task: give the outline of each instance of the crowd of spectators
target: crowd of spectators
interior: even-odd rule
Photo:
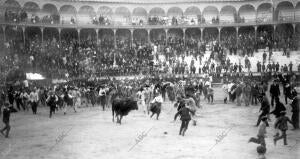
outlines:
[[[10,11],[6,11],[5,14],[5,21],[8,22],[13,22],[15,23],[22,22],[26,21],[28,17],[27,13],[23,10],[8,10]]]
[[[100,15],[97,21],[97,17],[93,17],[92,22],[92,24],[99,25],[110,25],[111,24],[110,20],[107,16],[101,15]]]
[[[167,23],[167,22],[166,18],[158,16],[150,16],[148,19],[148,24],[151,25],[166,25]]]
[[[51,15],[46,15],[42,18],[41,22],[42,20],[42,23],[47,24],[59,24],[60,18],[61,17],[57,14],[53,14]]]
[[[42,22],[42,23],[49,24],[58,24],[60,20],[60,15],[56,14],[55,13],[50,15],[46,15],[42,17],[41,17],[36,14],[31,14],[31,17],[25,10],[21,9],[19,10],[9,10],[5,12],[5,18],[4,18],[6,22],[11,22],[15,23],[24,22],[30,22],[34,24]]]
[[[219,16],[212,17],[211,19],[207,19],[202,15],[196,15],[192,18],[189,16],[168,16],[170,17],[162,16],[149,16],[147,21],[145,18],[146,23],[145,23],[143,19],[136,20],[136,18],[132,18],[132,22],[129,24],[136,25],[142,25],[146,24],[151,25],[187,25],[204,24],[208,24],[231,23],[245,23],[245,19],[239,15],[235,14],[229,19],[226,18],[221,21]],[[77,22],[76,18],[73,17],[76,15],[64,19],[64,17],[59,15],[58,13],[54,13],[41,17],[36,14],[31,14],[31,17],[28,17],[29,14],[23,9],[15,11],[16,10],[9,10],[5,12],[5,22],[26,22],[37,23],[42,22],[48,24],[55,24],[64,23],[76,24]],[[91,16],[90,20],[87,24],[91,23],[97,25],[109,25],[113,24],[111,20],[108,16],[102,15],[97,16]]]
[[[71,78],[75,77],[80,78],[84,78],[94,76],[106,76],[135,75],[141,74],[145,75],[161,73],[178,74],[212,73],[217,74],[224,72],[234,73],[235,72],[242,72],[243,68],[251,68],[251,63],[245,59],[245,67],[240,63],[232,63],[226,55],[234,54],[248,57],[252,57],[257,48],[263,48],[270,47],[268,41],[273,39],[267,34],[263,34],[259,33],[258,39],[263,40],[268,38],[267,42],[255,42],[255,38],[253,33],[240,33],[237,45],[237,35],[230,32],[223,32],[221,38],[221,42],[218,41],[217,35],[211,34],[205,34],[202,41],[198,38],[187,36],[185,40],[176,34],[168,36],[168,40],[162,39],[157,39],[149,43],[142,44],[136,41],[132,45],[130,39],[125,37],[117,38],[115,47],[113,37],[105,37],[96,42],[90,38],[78,40],[70,34],[65,34],[60,43],[56,38],[46,38],[42,44],[40,36],[33,36],[30,38],[26,38],[26,42],[25,46],[19,45],[24,41],[9,41],[8,47],[12,53],[11,59],[13,64],[17,65],[21,68],[29,68],[35,72],[47,73],[46,77],[57,78]],[[207,53],[211,54],[205,59]],[[269,42],[273,45],[273,41]]]

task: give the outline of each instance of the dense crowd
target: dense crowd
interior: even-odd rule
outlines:
[[[30,68],[37,72],[43,73],[47,73],[46,77],[57,78],[71,78],[75,77],[80,78],[88,78],[94,76],[110,76],[160,74],[162,73],[173,74],[182,74],[211,73],[218,76],[222,73],[243,73],[245,68],[249,72],[253,66],[257,66],[257,72],[263,72],[266,70],[280,72],[287,72],[286,65],[271,63],[270,58],[274,49],[283,50],[284,55],[289,56],[289,50],[296,48],[288,43],[292,40],[288,37],[281,38],[287,40],[273,48],[276,42],[272,41],[271,35],[266,34],[258,35],[256,43],[253,33],[240,33],[237,40],[237,36],[229,31],[222,33],[220,43],[217,39],[217,35],[213,34],[204,34],[203,40],[193,37],[188,37],[185,40],[175,34],[168,37],[167,43],[165,39],[157,39],[150,43],[141,43],[135,40],[132,45],[129,39],[122,37],[117,38],[116,43],[116,47],[114,47],[114,40],[106,37],[98,41],[98,42],[89,37],[80,41],[76,40],[71,34],[65,34],[60,43],[56,38],[45,38],[42,44],[41,39],[38,35],[32,36],[26,41],[25,46],[22,46],[23,40],[12,40],[5,44],[9,48],[12,53],[10,57],[5,57],[13,61],[10,63],[21,68]],[[267,60],[267,52],[262,53],[263,59],[257,64],[251,63],[249,59],[259,48],[268,48],[269,60]],[[239,55],[245,59],[244,67],[241,63],[232,63],[227,55]],[[300,71],[294,69],[288,71]]]
[[[275,115],[274,127],[277,131],[273,139],[275,145],[278,140],[283,139],[287,146],[287,122],[291,123],[294,129],[299,129],[299,102],[297,90],[299,83],[300,64],[296,63],[283,64],[272,61],[272,55],[274,51],[282,51],[284,56],[290,57],[290,51],[299,49],[300,36],[287,29],[279,29],[275,33],[265,28],[257,31],[257,36],[251,31],[235,33],[236,30],[225,30],[220,33],[220,37],[214,32],[205,33],[202,38],[190,35],[183,37],[176,33],[170,34],[166,37],[158,35],[156,39],[151,39],[151,43],[143,42],[126,37],[119,36],[115,39],[105,36],[97,41],[90,36],[80,39],[70,33],[64,34],[59,40],[54,37],[44,37],[43,41],[39,35],[31,35],[26,37],[26,41],[16,38],[1,42],[0,47],[0,60],[0,81],[6,85],[0,85],[0,115],[3,115],[3,120],[5,127],[0,131],[5,137],[9,137],[10,127],[9,116],[11,112],[28,111],[30,107],[34,115],[39,113],[39,109],[43,106],[50,107],[49,118],[56,116],[55,112],[63,110],[65,116],[69,106],[77,112],[78,107],[101,105],[103,110],[112,107],[112,113],[117,109],[113,103],[136,103],[135,108],[125,107],[130,110],[124,110],[127,115],[131,109],[137,109],[137,105],[145,113],[157,114],[157,121],[161,110],[161,105],[168,100],[177,108],[174,120],[180,115],[182,123],[178,134],[184,136],[190,120],[196,125],[196,111],[201,108],[202,103],[212,104],[217,103],[215,96],[215,91],[220,88],[213,87],[213,83],[221,83],[223,97],[221,103],[226,104],[230,103],[239,106],[260,105],[258,118],[255,124],[259,129],[257,137],[250,138],[248,142],[253,142],[261,145],[259,153],[264,154],[266,150],[266,144],[265,140],[266,128],[269,124],[270,115]],[[28,16],[24,9],[17,12],[5,12],[5,20],[9,22],[23,22],[55,24],[59,23],[61,16],[54,14],[45,16],[41,18],[35,15]],[[67,79],[61,83],[41,84],[25,80],[20,70],[24,72],[38,72],[50,79]],[[153,16],[148,19],[148,25],[179,25],[187,23],[183,17],[165,17]],[[217,16],[208,21],[203,17],[191,18],[188,24],[209,23],[215,24],[226,23]],[[91,23],[97,25],[110,25],[112,21],[107,17],[102,15],[98,18],[93,16]],[[262,60],[253,63],[250,59],[256,52],[262,52]],[[71,16],[69,20],[61,18],[63,23],[78,24],[77,19]],[[242,23],[246,20],[238,15],[234,15],[234,22]],[[232,62],[231,56],[241,57],[245,62]],[[291,120],[285,114],[289,105],[292,112]],[[144,25],[144,21],[140,18],[135,25]],[[256,75],[250,70],[254,65],[257,69]],[[135,75],[134,79],[127,78]],[[121,123],[122,116],[117,122]],[[120,76],[126,77],[119,80]],[[296,64],[297,70],[293,69]],[[18,72],[14,75],[9,73]]]
[[[72,107],[76,114],[78,107],[91,105],[92,106],[98,105],[102,106],[103,111],[109,107],[114,107],[113,101],[117,98],[133,99],[137,101],[139,108],[145,113],[151,111],[152,113],[158,110],[157,120],[159,116],[161,106],[167,99],[177,107],[178,112],[184,107],[180,104],[185,104],[190,110],[194,111],[189,119],[196,125],[195,114],[197,109],[201,108],[201,103],[213,104],[215,102],[214,93],[215,88],[212,86],[211,79],[206,77],[202,78],[182,78],[170,77],[166,78],[154,77],[145,77],[147,78],[118,80],[114,79],[98,80],[90,81],[84,80],[70,81],[67,83],[44,85],[39,86],[33,83],[23,83],[8,87],[8,89],[2,89],[1,93],[0,106],[4,105],[4,115],[8,108],[13,112],[22,111],[28,111],[31,106],[33,114],[37,114],[41,106],[49,106],[50,110],[49,117],[51,118],[59,109],[63,110],[65,116],[69,107]],[[280,101],[279,97],[283,95],[286,105],[291,102],[292,112],[292,124],[295,129],[299,129],[299,105],[297,97],[296,83],[296,78],[295,74],[278,74],[274,76],[274,82],[269,87],[268,78],[254,80],[251,76],[230,79],[225,77],[222,88],[224,96],[222,103],[235,103],[238,107],[245,103],[245,106],[261,104],[260,110],[261,112],[258,118],[256,125],[261,127],[261,122],[266,125],[264,118],[273,113],[277,118],[280,116],[281,112],[286,110],[286,106]],[[250,138],[249,142],[254,142],[266,147],[264,139]],[[3,135],[4,130],[8,129],[5,134],[7,138],[10,130],[9,123],[5,123],[6,127],[2,131]],[[280,87],[283,87],[283,93],[280,93]],[[273,138],[279,140],[279,134]],[[271,101],[270,103],[267,94],[270,96]],[[272,112],[270,110],[271,106],[274,108]],[[283,144],[287,144],[286,139]],[[204,100],[200,100],[201,96]],[[7,118],[5,114],[3,118]]]
[[[66,83],[46,85],[40,85],[26,82],[1,89],[0,96],[0,115],[2,115],[4,126],[1,130],[2,135],[8,138],[11,130],[10,121],[10,114],[21,111],[28,112],[31,107],[33,115],[40,114],[42,107],[49,107],[49,118],[54,118],[60,115],[56,112],[63,111],[65,116],[71,108],[77,113],[79,107],[97,106],[101,106],[104,112],[108,108],[112,108],[114,123],[114,112],[116,110],[117,122],[121,124],[122,117],[127,115],[132,110],[138,110],[144,114],[148,113],[151,117],[157,113],[156,119],[159,120],[159,115],[162,111],[162,106],[167,100],[175,105],[171,109],[177,109],[174,120],[180,115],[181,125],[179,131],[179,135],[185,136],[190,120],[195,127],[197,124],[197,114],[204,104],[208,105],[218,103],[215,98],[215,90],[218,89],[213,87],[211,79],[206,77],[202,78],[182,78],[170,77],[166,78],[154,77],[145,77],[147,78],[123,79],[120,80],[112,79],[88,81],[86,80],[72,81]],[[273,138],[274,146],[279,140],[283,139],[283,144],[288,146],[287,133],[289,129],[288,122],[293,126],[294,130],[299,130],[299,103],[298,94],[296,88],[296,75],[292,73],[285,74],[274,74],[272,85],[268,84],[270,77],[255,79],[251,76],[245,77],[236,77],[232,78],[224,77],[222,89],[224,97],[221,103],[228,104],[236,104],[239,108],[243,104],[247,107],[251,105],[256,106],[260,104],[257,122],[253,122],[258,129],[258,133],[256,137],[251,137],[248,142],[252,142],[261,145],[257,147],[258,156],[264,156],[267,147],[265,139],[267,133],[266,130],[269,124],[274,124],[275,134]],[[275,122],[271,123],[270,117],[272,114],[276,118]],[[291,109],[291,117],[286,116],[289,106]],[[282,95],[284,98],[284,103],[279,99]],[[136,104],[126,105],[126,103],[132,102]],[[117,114],[121,114],[120,120]],[[283,91],[281,92],[281,86]]]

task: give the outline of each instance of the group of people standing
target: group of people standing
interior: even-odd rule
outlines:
[[[261,145],[258,148],[258,153],[263,156],[266,150],[266,145],[265,138],[267,133],[266,128],[270,126],[269,122],[271,121],[270,115],[274,115],[275,119],[274,126],[275,130],[275,134],[273,138],[274,145],[276,145],[277,141],[283,139],[284,145],[287,145],[287,135],[286,131],[288,130],[288,122],[292,125],[295,130],[299,129],[299,100],[297,96],[297,91],[294,89],[287,89],[287,85],[283,84],[282,86],[284,91],[286,101],[286,106],[280,101],[281,93],[280,89],[279,80],[275,79],[271,85],[270,84],[269,92],[263,92],[259,97],[260,102],[261,106],[259,110],[260,113],[256,124],[259,128],[257,138],[253,137],[249,139],[249,142],[253,142]],[[291,119],[286,115],[289,108],[291,109],[292,114]],[[287,99],[292,101],[288,104]],[[266,95],[269,94],[269,98],[268,95]],[[270,100],[268,100],[271,99],[271,103]]]

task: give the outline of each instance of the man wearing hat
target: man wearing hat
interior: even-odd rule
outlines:
[[[50,108],[50,112],[49,117],[50,119],[52,117],[52,113],[55,113],[56,105],[57,100],[58,102],[58,97],[55,95],[53,91],[49,92],[49,94],[50,94],[46,100],[46,102]]]
[[[272,108],[274,106],[274,102],[275,98],[280,96],[280,90],[277,80],[274,80],[272,85],[270,87],[271,103]]]
[[[291,99],[292,98],[291,93],[292,88],[290,83],[288,81],[284,86],[284,90],[283,88],[285,97],[285,103],[288,104],[288,99]]]
[[[191,115],[189,115],[194,113],[194,112],[190,110],[190,109],[185,106],[184,102],[181,102],[180,106],[178,107],[181,107],[177,113],[176,113],[174,117],[174,122],[179,114],[180,116],[180,120],[182,121],[180,129],[179,134],[180,135],[184,136],[187,129],[188,129],[189,122],[191,119]]]
[[[260,110],[261,112],[261,113],[258,118],[257,125],[255,126],[259,126],[260,122],[261,122],[262,118],[263,117],[269,114],[270,110],[270,107],[268,99],[265,94],[266,93],[262,93],[261,106]],[[268,125],[270,124],[266,123],[267,126],[270,126]]]
[[[10,129],[10,125],[9,122],[11,110],[9,108],[9,103],[5,103],[4,105],[3,112],[3,122],[5,125],[6,126],[2,129],[1,130],[1,134],[3,134],[7,139],[9,134]],[[6,131],[6,133],[3,132]]]
[[[257,138],[251,137],[253,138],[250,138],[248,142],[253,142],[259,144],[260,144],[265,147],[266,147],[265,139],[266,129],[268,123],[267,122],[267,116],[262,116],[261,119],[261,121],[263,121],[259,126],[258,135],[257,133]]]

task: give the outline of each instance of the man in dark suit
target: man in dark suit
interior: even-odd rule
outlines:
[[[274,102],[275,98],[280,96],[280,91],[278,83],[275,79],[273,83],[270,87],[271,104],[272,108],[274,106]]]
[[[268,99],[265,93],[264,94],[263,92],[261,97],[259,97],[259,101],[261,102],[261,106],[260,111],[261,112],[258,118],[256,126],[259,126],[261,121],[263,117],[268,115],[270,112],[270,107]],[[266,123],[267,126],[270,126],[268,125],[270,124]]]
[[[3,112],[3,122],[5,125],[3,129],[0,130],[1,134],[7,138],[8,138],[10,129],[11,128],[9,123],[10,119],[10,115],[11,111],[9,107],[9,103],[5,103],[4,105]],[[6,131],[6,133],[3,132]]]

